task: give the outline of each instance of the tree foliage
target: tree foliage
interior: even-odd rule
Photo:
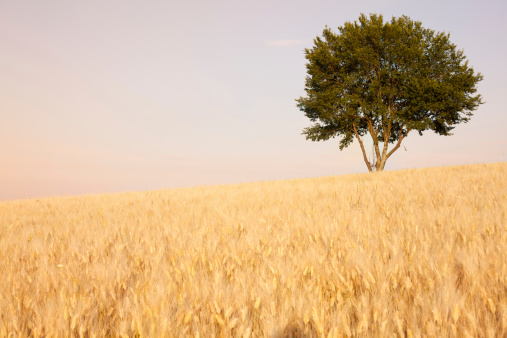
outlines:
[[[314,124],[303,131],[306,138],[316,142],[340,136],[340,151],[357,139],[361,147],[366,165],[370,171],[383,169],[387,160],[400,146],[402,141],[412,130],[421,134],[427,129],[441,135],[449,135],[456,124],[467,122],[482,101],[480,95],[476,94],[476,85],[484,77],[469,66],[465,56],[449,39],[449,34],[424,28],[420,22],[411,20],[408,16],[395,17],[389,22],[384,22],[382,15],[372,14],[368,17],[362,14],[356,22],[347,22],[335,33],[326,26],[322,35],[315,38],[313,49],[305,49],[307,73],[305,89],[307,96],[297,99],[298,106]],[[375,159],[371,162],[367,159],[362,137],[370,133],[375,151]],[[391,150],[387,149],[390,143],[394,145]]]

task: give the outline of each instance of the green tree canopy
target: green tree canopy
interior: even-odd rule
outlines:
[[[421,134],[427,129],[441,135],[449,135],[456,124],[468,121],[474,110],[482,103],[480,94],[475,95],[477,83],[484,77],[479,73],[474,73],[462,51],[449,41],[449,33],[437,32],[422,27],[421,22],[413,21],[407,16],[395,17],[389,22],[384,22],[382,15],[371,14],[368,19],[363,13],[355,23],[347,22],[334,33],[326,26],[322,36],[314,39],[314,48],[305,50],[307,62],[307,73],[305,89],[307,96],[297,99],[298,106],[314,124],[303,131],[306,138],[316,142],[340,136],[340,151],[357,139],[362,150],[364,159],[369,171],[382,171],[388,158],[400,147],[401,143],[412,130]],[[367,157],[362,137],[370,133],[376,157],[370,162]],[[388,150],[389,143],[395,145]]]

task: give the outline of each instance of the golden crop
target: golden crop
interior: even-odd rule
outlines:
[[[233,337],[310,336],[506,336],[507,329],[507,162],[492,164],[396,171],[380,173],[147,192],[75,197],[57,197],[0,203],[0,336],[158,336]]]

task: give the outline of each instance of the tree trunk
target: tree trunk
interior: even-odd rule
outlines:
[[[387,160],[387,156],[385,156],[380,160],[382,161],[378,162],[376,169],[377,172],[383,171]]]
[[[377,153],[377,161],[374,166],[375,171],[379,172],[383,171],[388,158],[400,147],[401,143],[410,131],[408,128],[403,134],[400,130],[400,137],[395,145],[391,150],[392,151],[387,152],[388,148],[388,143],[384,141],[384,145],[383,149],[382,154]],[[379,149],[378,146],[378,137],[372,137],[374,144],[375,149]],[[370,172],[372,172],[372,166],[367,160],[367,165]],[[366,157],[364,149],[361,142],[361,147],[363,151],[363,155]]]
[[[408,129],[404,132],[400,131],[400,136],[398,141],[392,149],[388,153],[388,136],[384,136],[384,145],[382,151],[380,153],[378,136],[374,132],[375,131],[372,125],[369,126],[370,133],[373,132],[372,137],[373,141],[373,146],[375,151],[376,159],[376,163],[372,160],[371,164],[368,158],[362,140],[358,132],[356,125],[352,123],[353,127],[353,130],[360,145],[363,154],[363,158],[367,167],[370,172],[380,172],[384,170],[387,160],[400,146],[402,141],[407,135],[411,131]],[[392,131],[389,124],[388,132]]]

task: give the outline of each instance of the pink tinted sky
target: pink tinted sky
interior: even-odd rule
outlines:
[[[504,106],[507,72],[507,6],[505,1],[334,1],[135,1],[110,2],[100,1],[2,1],[0,7],[0,200],[47,196],[159,189],[208,184],[218,184],[364,172],[365,166],[357,144],[340,153],[337,140],[315,143],[305,140],[300,132],[309,122],[295,105],[294,99],[304,94],[305,62],[303,49],[311,47],[313,38],[321,34],[325,25],[335,28],[358,18],[360,13],[381,13],[387,18],[404,14],[421,21],[425,27],[451,33],[451,40],[464,50],[472,66],[486,77],[478,87],[485,101],[468,124],[458,125],[452,137],[440,137],[427,132],[424,136],[410,135],[404,143],[405,147],[393,155],[387,165],[388,170],[432,166],[507,161],[507,117]]]

